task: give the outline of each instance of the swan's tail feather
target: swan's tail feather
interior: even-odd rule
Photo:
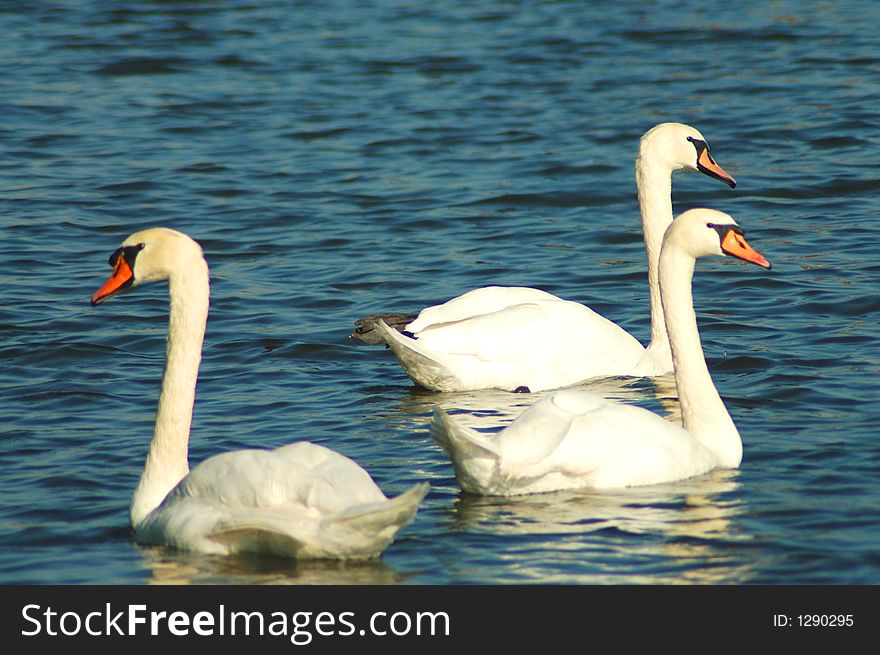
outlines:
[[[388,327],[383,320],[379,320],[376,324],[376,329],[390,348],[406,373],[414,383],[424,388],[437,391],[449,391],[461,388],[461,384],[458,378],[441,362],[420,346],[418,339],[412,338]]]
[[[412,486],[408,490],[389,500],[355,508],[331,520],[341,525],[345,525],[350,528],[365,531],[383,531],[391,527],[395,533],[414,519],[418,506],[429,490],[430,486],[426,481]]]
[[[356,327],[350,335],[350,338],[372,345],[377,345],[385,343],[381,331],[377,329],[379,321],[383,322],[389,327],[399,332],[403,332],[408,324],[416,319],[418,315],[403,313],[388,313],[368,316],[357,320],[353,323]]]
[[[336,559],[366,559],[378,557],[393,540],[397,533],[414,519],[419,505],[429,489],[428,483],[419,483],[394,498],[353,508],[337,516],[329,517],[316,527],[309,521],[302,521],[287,515],[277,508],[269,508],[255,515],[252,508],[246,516],[229,518],[211,532],[210,539],[226,548],[230,553],[245,552],[256,552],[303,559],[331,558]]]
[[[470,428],[458,424],[453,418],[440,408],[435,406],[434,411],[434,419],[431,425],[431,434],[436,443],[448,452],[452,461],[458,483],[464,491],[482,494],[495,493],[499,482],[499,468],[501,460],[501,451],[493,440]]]
[[[353,509],[339,516],[326,519],[321,526],[324,540],[337,543],[337,551],[347,551],[349,558],[368,558],[377,557],[388,547],[400,530],[413,521],[419,505],[429,490],[429,483],[418,483],[401,494],[388,500]]]
[[[452,417],[436,405],[434,411],[434,419],[430,429],[432,436],[437,443],[453,456],[487,457],[494,458],[500,457],[500,452],[493,442],[475,430],[458,424]]]

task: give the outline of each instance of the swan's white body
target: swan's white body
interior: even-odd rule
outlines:
[[[666,122],[643,134],[636,163],[636,179],[647,258],[651,313],[651,342],[646,348],[624,329],[585,306],[533,288],[495,286],[476,289],[440,305],[423,309],[416,319],[402,328],[408,335],[390,328],[379,318],[370,323],[392,350],[409,377],[421,387],[441,391],[455,391],[497,388],[510,391],[523,386],[532,392],[569,386],[591,378],[611,376],[657,376],[672,371],[672,362],[657,282],[657,269],[663,233],[672,221],[671,176],[677,170],[700,170],[732,185],[736,182],[712,160],[702,135],[692,127]]]
[[[348,458],[325,447],[307,442],[298,442],[273,450],[244,450],[216,455],[200,463],[172,489],[158,506],[133,525],[138,539],[146,543],[163,544],[205,553],[266,552],[303,558],[359,559],[378,556],[392,541],[397,532],[411,521],[428,486],[420,484],[391,500],[387,499],[365,470]]]
[[[559,298],[538,289],[519,287],[485,287],[471,291],[444,304],[426,309],[406,329],[417,337],[410,338],[379,321],[377,328],[409,376],[422,387],[442,391],[453,391],[497,388],[511,391],[522,386],[533,392],[566,386],[594,377],[622,375],[660,375],[666,366],[655,350],[647,350],[626,331],[586,306]],[[471,309],[469,318],[453,318]],[[493,305],[501,308],[486,311]]]
[[[561,390],[535,403],[502,431],[490,436],[459,425],[447,414],[436,407],[432,433],[436,441],[450,454],[461,489],[468,492],[487,495],[512,495],[578,488],[603,489],[654,484],[692,477],[718,467],[738,467],[742,458],[742,440],[710,377],[701,346],[692,300],[691,283],[696,256],[730,253],[769,268],[769,262],[745,244],[740,232],[727,231],[723,251],[718,230],[737,225],[727,214],[699,208],[683,213],[667,231],[660,260],[661,296],[670,339],[676,383],[681,406],[682,425],[674,424],[643,408],[611,402],[595,394],[577,390]]]
[[[350,459],[320,445],[302,441],[273,450],[243,450],[213,456],[189,471],[188,444],[197,377],[209,303],[208,268],[200,247],[185,234],[160,227],[133,234],[110,259],[116,269],[107,284],[92,297],[95,305],[129,285],[164,279],[169,281],[170,311],[166,361],[154,433],[145,467],[131,503],[131,522],[138,541],[212,554],[262,552],[299,558],[358,559],[376,557],[390,544],[398,531],[412,520],[429,486],[421,483],[393,499],[387,499],[365,470]]]

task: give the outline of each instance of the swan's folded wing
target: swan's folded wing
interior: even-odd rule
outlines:
[[[573,417],[555,405],[551,398],[545,398],[529,408],[516,420],[498,433],[488,434],[466,427],[437,407],[431,431],[436,442],[449,452],[459,483],[464,490],[474,493],[497,495],[513,495],[526,492],[547,491],[566,486],[558,480],[567,476],[560,466],[559,452],[569,435]]]
[[[192,470],[172,493],[195,497],[227,507],[269,508],[297,503],[320,512],[340,512],[351,506],[384,500],[384,495],[366,471],[349,458],[322,446],[308,442],[298,442],[273,450],[243,450],[219,454],[204,461]]]
[[[571,476],[590,476],[590,486],[597,488],[613,488],[651,484],[689,477],[715,467],[715,459],[711,452],[680,426],[644,408],[603,400],[587,411],[582,411],[584,404],[592,404],[591,395],[572,390],[556,394],[555,402],[572,416],[571,426],[566,438],[556,450],[557,466]]]
[[[608,363],[613,368],[623,368],[631,358],[634,365],[645,351],[638,341],[619,326],[598,314],[588,307],[573,302],[556,300],[551,302],[539,301],[524,303],[456,322],[430,326],[417,335],[420,346],[433,352],[462,356],[467,355],[486,362],[519,362],[525,360],[545,361],[562,356],[569,361],[574,358],[587,359],[581,365],[587,368],[602,367],[601,360],[609,358],[615,361]]]
[[[636,374],[645,355],[645,348],[625,330],[583,305],[554,298],[513,305],[500,310],[454,321],[432,324],[409,338],[379,323],[379,330],[406,372],[416,383],[427,388],[443,391],[495,388],[511,391],[521,386],[536,391],[569,386],[593,377]]]
[[[505,308],[501,310],[451,322],[433,324],[418,333],[418,345],[435,353],[471,357],[481,361],[492,362],[517,361],[523,357],[525,344],[533,344],[543,325],[548,324],[550,319],[545,307],[535,303],[526,303]]]
[[[307,557],[319,542],[317,531],[312,523],[295,524],[290,517],[271,512],[256,513],[251,509],[249,513],[228,517],[213,528],[205,537],[229,553],[257,552],[289,557]]]
[[[498,444],[502,452],[502,469],[513,475],[528,477],[539,475],[550,469],[565,470],[569,463],[561,454],[566,451],[574,430],[592,415],[611,403],[596,394],[574,391],[563,391],[551,395],[534,404],[502,431],[498,438]]]
[[[350,507],[339,513],[324,515],[294,504],[288,506],[230,511],[206,537],[233,552],[265,552],[292,557],[305,557],[364,558],[378,556],[391,542],[399,531],[413,520],[419,505],[429,489],[428,483],[419,483],[394,498]]]
[[[408,330],[416,334],[431,325],[451,323],[496,312],[515,305],[537,301],[559,301],[559,298],[539,289],[524,287],[509,287],[492,286],[475,289],[443,303],[423,309],[415,320],[408,325]]]
[[[435,407],[432,434],[437,443],[458,458],[491,460],[500,474],[513,477],[530,476],[556,464],[558,450],[569,434],[578,415],[560,407],[551,396],[539,401],[530,407],[515,420],[499,432],[487,434],[461,425],[439,407]],[[605,401],[598,399],[594,405],[599,405]]]

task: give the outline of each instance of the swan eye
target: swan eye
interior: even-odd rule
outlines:
[[[715,224],[710,222],[706,224],[706,227],[711,229],[715,229]]]

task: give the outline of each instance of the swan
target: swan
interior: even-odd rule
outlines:
[[[90,300],[94,307],[119,292],[142,283],[168,279],[170,303],[167,349],[154,432],[145,465],[131,502],[130,520],[138,541],[216,555],[255,552],[298,558],[364,559],[378,557],[403,527],[410,523],[429,487],[427,483],[418,484],[389,501],[365,470],[350,459],[323,446],[303,441],[271,450],[250,449],[224,453],[206,459],[190,471],[188,464],[188,445],[197,378],[209,304],[209,271],[201,247],[186,234],[166,228],[154,228],[132,234],[111,256],[112,275]]]
[[[594,377],[621,376],[657,376],[673,370],[657,282],[657,271],[660,247],[665,230],[672,221],[671,176],[677,170],[699,171],[735,187],[735,180],[714,161],[705,138],[695,128],[677,123],[664,123],[651,128],[641,137],[635,172],[648,266],[651,316],[651,340],[647,348],[619,326],[585,306],[534,288],[489,286],[470,291],[443,304],[423,309],[417,317],[405,314],[381,314],[357,320],[351,337],[370,343],[386,342],[410,378],[418,385],[435,391],[468,391],[491,388],[535,392],[569,386]]]
[[[691,283],[697,256],[730,255],[769,269],[772,264],[745,241],[744,232],[728,214],[708,209],[692,209],[681,214],[667,230],[660,255],[659,282],[674,364],[674,375],[681,406],[682,424],[675,424],[644,408],[616,403],[578,388],[556,391],[532,405],[501,431],[491,436],[462,426],[436,405],[430,432],[437,443],[449,453],[462,490],[483,495],[516,495],[579,488],[608,489],[670,482],[696,476],[718,467],[737,468],[742,460],[742,440],[712,381],[702,349],[693,305]]]

